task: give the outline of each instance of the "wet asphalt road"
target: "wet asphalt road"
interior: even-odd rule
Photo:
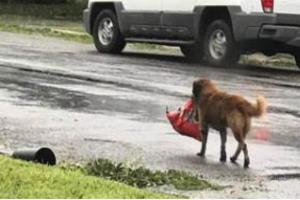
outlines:
[[[100,157],[142,165],[155,169],[177,169],[186,170],[199,174],[216,182],[230,187],[222,192],[187,192],[190,197],[300,197],[300,141],[299,137],[300,119],[300,72],[296,69],[291,71],[245,66],[227,69],[218,69],[203,65],[186,63],[181,55],[159,55],[138,53],[128,49],[121,55],[99,55],[92,45],[84,45],[55,39],[6,33],[0,32],[0,124],[0,149],[7,151],[23,148],[46,146],[54,149],[60,161],[67,160],[84,161]],[[266,116],[261,119],[254,119],[248,141],[252,168],[246,171],[240,165],[219,164],[220,138],[213,130],[209,137],[207,155],[207,159],[200,159],[194,155],[200,148],[200,143],[189,138],[180,136],[173,131],[165,117],[165,107],[176,109],[190,96],[192,81],[199,77],[205,77],[215,80],[221,88],[229,92],[243,95],[253,103],[257,95],[263,95],[268,99],[270,107]],[[227,145],[227,152],[230,156],[237,146],[230,133]],[[258,136],[265,133],[269,136],[267,141],[259,140]],[[238,162],[242,164],[242,156]]]

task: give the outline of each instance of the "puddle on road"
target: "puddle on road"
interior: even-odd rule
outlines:
[[[300,181],[300,173],[288,173],[284,174],[274,174],[266,176],[268,179],[273,180],[278,180],[276,181],[282,180],[297,179],[299,179]]]
[[[300,111],[296,110],[288,109],[290,108],[278,107],[278,106],[276,107],[270,106],[268,110],[269,113],[285,114],[288,114],[296,118],[299,118],[300,120]]]
[[[17,92],[16,96],[20,101],[14,103],[17,105],[34,105],[50,107],[56,109],[62,109],[72,111],[98,114],[104,114],[112,116],[117,115],[120,113],[127,115],[132,119],[140,121],[155,122],[161,121],[161,115],[162,111],[160,106],[149,101],[143,100],[135,100],[133,95],[132,98],[125,98],[120,95],[110,95],[110,94],[104,95],[87,93],[80,91],[74,91],[60,87],[66,84],[66,81],[59,80],[62,84],[54,84],[40,85],[41,81],[31,80],[29,82],[18,80],[12,81],[8,79],[2,78],[0,86],[8,90]],[[75,88],[83,85],[84,84],[73,81],[68,84]],[[112,91],[111,94],[118,92],[119,91]]]

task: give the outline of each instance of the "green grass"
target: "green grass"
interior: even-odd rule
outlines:
[[[221,187],[210,183],[209,182],[187,172],[181,171],[172,170],[164,171],[152,171],[148,169],[143,167],[139,167],[135,168],[129,167],[121,163],[114,163],[109,160],[105,159],[99,159],[88,163],[85,169],[87,174],[106,178],[112,180],[125,183],[129,185],[141,188],[162,186],[163,185],[173,185],[176,189],[181,190],[206,190],[208,189],[213,190],[217,190],[222,189]]]
[[[83,10],[87,7],[87,0],[86,1],[78,2],[80,1],[75,2],[74,0],[70,0],[69,3],[65,4],[47,4],[17,3],[4,3],[0,1],[0,13],[3,14],[9,15],[30,16],[47,19],[55,19],[76,20],[81,20],[82,18],[82,14]],[[28,0],[24,0],[25,3]]]
[[[288,54],[284,54],[280,53],[273,56],[268,57],[264,55],[261,53],[257,53],[255,54],[247,55],[243,55],[240,60],[240,63],[243,64],[258,66],[270,67],[275,68],[281,69],[283,67],[286,69],[293,70],[297,69],[296,63],[294,58],[292,55]]]
[[[82,24],[78,21],[57,20],[43,19],[32,17],[25,16],[9,15],[0,15],[0,31],[4,31],[17,33],[36,34],[44,36],[55,37],[62,38],[62,39],[74,41],[84,43],[91,43],[92,39],[90,35],[86,33],[84,29]]]
[[[57,167],[51,167],[15,160],[0,155],[0,198],[77,198],[153,198],[174,198],[176,197],[164,194],[158,194],[145,190],[137,189],[124,184],[100,178],[85,175],[80,169],[64,169]]]

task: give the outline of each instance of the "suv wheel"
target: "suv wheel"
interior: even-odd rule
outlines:
[[[119,53],[123,50],[125,46],[125,42],[124,39],[121,34],[120,31],[117,18],[115,14],[112,10],[106,9],[102,11],[101,11],[97,17],[94,24],[93,31],[93,35],[94,43],[98,51],[104,53]]]
[[[207,59],[208,63],[214,66],[229,66],[236,63],[238,61],[239,57],[238,49],[233,37],[233,35],[231,29],[227,23],[223,20],[216,20],[211,23],[208,27],[206,31],[204,42],[204,48],[205,58]]]
[[[299,52],[295,54],[295,58],[297,66],[300,68],[300,50]]]
[[[202,60],[203,56],[203,49],[201,45],[200,44],[198,45],[186,45],[180,46],[181,51],[188,60],[191,61],[200,62]]]

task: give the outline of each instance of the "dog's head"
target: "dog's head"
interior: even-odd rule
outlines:
[[[217,90],[216,86],[215,85],[211,80],[207,79],[199,79],[195,81],[194,81],[193,85],[193,89],[192,91],[193,95],[196,99],[200,99],[201,96],[206,95]]]

